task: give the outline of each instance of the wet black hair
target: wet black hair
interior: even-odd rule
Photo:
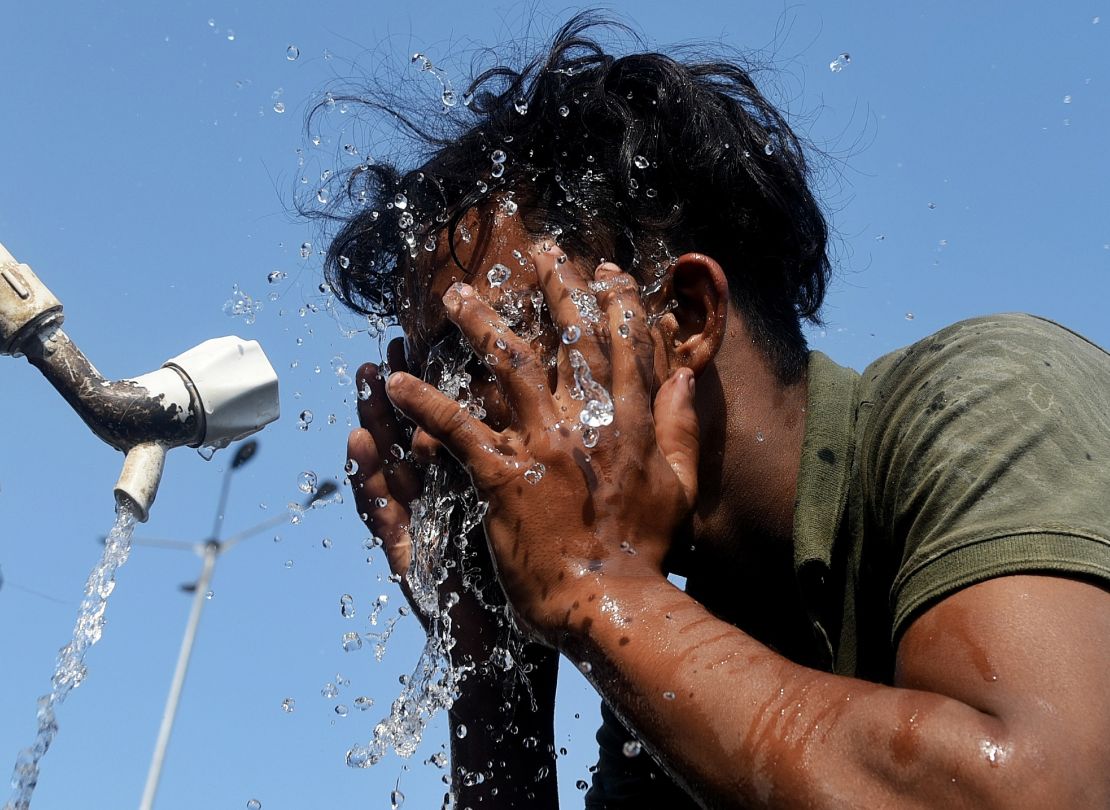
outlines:
[[[445,231],[455,246],[462,216],[478,205],[516,206],[527,230],[535,235],[555,233],[567,252],[614,261],[651,287],[674,258],[692,249],[713,256],[727,273],[733,298],[756,340],[785,384],[804,376],[807,352],[801,321],[817,322],[830,275],[825,216],[809,185],[811,170],[802,144],[779,111],[759,92],[742,57],[702,61],[653,52],[609,54],[595,37],[601,34],[638,41],[628,28],[591,11],[576,15],[560,28],[545,51],[518,67],[498,66],[480,71],[459,98],[445,85],[444,106],[425,118],[411,111],[424,104],[376,90],[336,101],[359,102],[390,117],[410,140],[409,169],[390,162],[366,162],[353,169],[327,213],[341,225],[327,252],[324,271],[335,294],[354,310],[396,321],[405,307],[414,305],[404,278],[416,257]]]

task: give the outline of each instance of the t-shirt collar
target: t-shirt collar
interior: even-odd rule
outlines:
[[[795,573],[799,574],[816,562],[821,576],[830,568],[834,543],[839,531],[848,497],[855,442],[855,413],[860,375],[853,370],[839,365],[821,352],[813,351],[809,354],[806,421],[796,495],[793,532]]]

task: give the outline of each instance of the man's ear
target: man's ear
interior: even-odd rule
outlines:
[[[692,252],[681,255],[670,270],[670,298],[675,302],[672,309],[660,319],[659,326],[665,345],[668,363],[667,375],[681,365],[689,368],[698,376],[714,358],[722,345],[726,332],[729,303],[729,287],[727,278],[719,263],[706,254]]]

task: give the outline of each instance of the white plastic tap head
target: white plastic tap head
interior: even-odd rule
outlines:
[[[208,340],[169,360],[164,365],[180,371],[193,386],[200,401],[204,416],[205,430],[200,445],[220,448],[254,433],[279,417],[278,378],[258,342],[233,336]]]

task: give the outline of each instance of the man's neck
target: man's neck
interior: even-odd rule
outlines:
[[[740,625],[773,646],[780,647],[796,634],[802,615],[795,615],[798,602],[792,564],[794,507],[806,421],[807,381],[784,386],[740,326],[697,381],[699,418],[702,433],[698,507],[693,518],[687,547],[681,550],[692,595],[729,620]]]

